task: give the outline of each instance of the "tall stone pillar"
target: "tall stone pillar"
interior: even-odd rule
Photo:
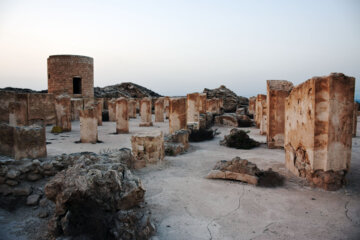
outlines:
[[[57,126],[61,127],[63,132],[70,131],[71,131],[71,99],[69,95],[60,95],[55,98],[56,123]]]
[[[140,108],[141,122],[139,126],[142,127],[146,127],[153,126],[152,119],[151,101],[151,99],[149,98],[143,98],[140,102]]]
[[[248,112],[249,114],[254,115],[255,113],[256,97],[250,97],[249,99],[249,103]]]
[[[291,82],[283,80],[267,80],[267,115],[267,142],[268,148],[283,148],[284,146],[285,120],[285,101],[293,87],[293,85]]]
[[[72,98],[71,101],[71,119],[72,121],[79,120],[79,111],[83,109],[84,107],[84,103],[83,99],[79,98]]]
[[[96,109],[94,107],[90,107],[80,111],[80,142],[83,143],[97,143],[98,139],[98,131],[97,129],[98,125],[97,120],[98,118]]]
[[[169,112],[169,133],[171,134],[178,130],[185,129],[187,129],[186,105],[186,98],[172,98],[170,99]]]
[[[359,106],[359,103],[355,102],[354,105],[353,120],[353,137],[356,137],[357,133],[357,114]]]
[[[200,114],[206,114],[206,108],[207,94],[205,93],[199,93],[199,107],[198,109]]]
[[[137,117],[136,112],[136,100],[132,99],[129,99],[128,104],[128,108],[129,118],[135,118]]]
[[[263,106],[267,106],[267,96],[262,94],[258,94],[256,98],[255,105],[255,123],[257,128],[260,128],[261,118],[262,120]]]
[[[158,98],[155,103],[155,122],[164,122],[164,98]]]
[[[200,104],[199,97],[199,93],[190,93],[192,94],[187,94],[187,124],[193,125],[192,126],[196,129],[198,129],[200,124],[199,121],[200,121],[199,102]]]
[[[112,99],[108,101],[108,107],[109,121],[111,122],[115,122],[116,120],[116,99]]]
[[[169,119],[169,107],[170,97],[166,96],[164,99],[164,104],[165,118],[168,119]]]
[[[116,133],[128,133],[129,131],[129,125],[128,106],[128,100],[125,98],[118,98],[116,102]]]
[[[285,167],[298,176],[305,178],[314,186],[330,190],[335,190],[341,187],[345,180],[345,175],[350,166],[352,142],[352,121],[355,83],[355,79],[340,73],[332,73],[331,75],[322,77],[314,77],[299,85],[294,88],[286,100],[285,109]]]
[[[97,114],[98,126],[102,126],[102,115],[104,100],[102,98],[98,98],[94,104],[95,109],[96,107]]]

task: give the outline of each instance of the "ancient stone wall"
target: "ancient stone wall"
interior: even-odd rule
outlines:
[[[116,102],[116,133],[128,133],[129,131],[129,125],[128,106],[128,100],[125,98],[118,98]]]
[[[52,93],[56,96],[66,93],[73,97],[87,97],[94,98],[94,75],[93,58],[84,56],[68,55],[52,55],[47,59],[48,75],[48,93]],[[81,80],[80,86],[81,90],[80,93],[76,94],[74,92],[74,78],[80,78]]]
[[[69,96],[67,95],[60,95],[55,98],[56,123],[56,125],[62,128],[62,131],[71,131],[71,100]]]
[[[164,122],[164,98],[158,98],[155,103],[155,122]]]
[[[267,83],[267,131],[266,129],[267,137],[267,142],[268,148],[280,148],[284,147],[285,118],[285,100],[288,95],[293,87],[293,85],[291,82],[283,80],[268,80]]]
[[[178,130],[185,129],[187,129],[186,105],[186,98],[172,98],[170,99],[169,112],[169,133],[171,134]]]
[[[9,103],[11,102],[15,102],[16,94],[15,92],[5,91],[0,91],[0,123],[9,123]]]
[[[27,104],[24,104],[20,102],[10,102],[8,106],[9,106],[9,125],[16,127],[17,126],[27,126],[28,124],[28,117]]]
[[[350,165],[352,141],[352,121],[355,79],[339,73],[335,73],[328,76],[322,77],[315,77],[295,87],[286,100],[285,111],[285,139],[286,167],[297,176],[304,177],[315,186],[330,190],[338,189],[344,182],[344,177]]]
[[[80,111],[80,142],[83,143],[97,143],[98,139],[98,133],[97,126],[98,128],[97,117],[97,112],[95,108],[91,107]]]

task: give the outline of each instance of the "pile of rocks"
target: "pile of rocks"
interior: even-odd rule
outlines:
[[[132,83],[128,82],[124,82],[124,83],[108,86],[102,88],[98,87],[94,87],[94,94],[96,98],[120,98],[118,97],[134,98],[155,97],[155,98],[160,97],[162,96],[157,93],[153,92],[153,91],[139,85]]]
[[[229,135],[225,135],[223,140],[220,141],[220,145],[222,145],[233,148],[242,149],[251,149],[255,147],[259,146],[259,143],[256,141],[250,138],[246,132],[242,130],[234,128],[231,130]]]

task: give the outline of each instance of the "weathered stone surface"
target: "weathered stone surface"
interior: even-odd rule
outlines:
[[[46,157],[47,153],[46,146],[46,139],[45,126],[32,125],[31,126],[17,127],[14,128],[13,136],[14,140],[14,158],[17,160],[24,158],[31,158],[31,159],[35,158]]]
[[[137,115],[136,110],[136,100],[132,99],[129,99],[128,104],[128,108],[129,118],[135,118],[137,117],[136,113]]]
[[[98,128],[97,119],[97,110],[92,107],[80,111],[80,142],[83,143],[96,143],[98,140],[98,133],[97,126]]]
[[[232,113],[226,113],[224,114],[219,116],[215,116],[215,124],[220,125],[230,126],[234,127],[238,127],[238,123],[236,114]]]
[[[249,100],[248,113],[251,115],[255,115],[256,98],[257,97],[250,97]]]
[[[164,97],[164,104],[165,118],[168,119],[169,119],[169,109],[170,101],[170,97],[166,97],[168,96]]]
[[[353,129],[352,133],[353,137],[356,137],[357,133],[357,113],[360,106],[360,104],[356,102],[354,102],[354,106],[353,119]]]
[[[140,110],[141,120],[140,127],[145,127],[152,126],[152,110],[151,99],[149,98],[143,98],[140,102]]]
[[[286,101],[285,118],[285,139],[286,167],[297,176],[304,177],[313,185],[319,187],[329,190],[336,190],[344,183],[345,175],[350,166],[352,142],[352,123],[355,80],[353,77],[348,77],[340,73],[335,73],[324,77],[315,77],[295,87],[291,92]]]
[[[116,122],[116,99],[109,99],[111,100],[107,101],[108,112],[109,116],[109,121],[112,122]]]
[[[16,127],[17,126],[24,126],[28,125],[28,112],[27,105],[20,102],[10,102],[9,105],[9,125],[12,126]]]
[[[205,93],[199,93],[199,104],[198,102],[199,107],[198,109],[200,114],[206,114],[206,110],[207,94]]]
[[[155,102],[155,122],[164,122],[164,98],[158,98]]]
[[[83,99],[79,98],[71,98],[71,119],[72,121],[79,120],[79,111],[83,109],[84,108],[84,104]]]
[[[238,124],[238,127],[249,127],[253,126],[253,122],[248,115],[242,114],[237,114],[236,116]]]
[[[262,135],[266,135],[267,131],[267,104],[261,104],[260,111],[261,111],[260,124],[260,134]]]
[[[131,138],[131,142],[134,159],[133,167],[136,169],[144,167],[149,163],[156,163],[163,160],[165,154],[164,149],[164,139],[163,134],[160,130],[160,132],[146,132],[134,135]]]
[[[97,114],[98,126],[102,126],[102,114],[103,110],[104,100],[103,98],[98,98],[94,103],[95,109],[96,107]]]
[[[175,132],[176,131],[183,129],[187,129],[186,105],[186,98],[171,98],[170,100],[169,115],[169,133],[171,134]]]
[[[55,98],[56,122],[56,125],[62,128],[62,131],[66,132],[67,131],[71,131],[71,99],[69,95],[60,95]]]
[[[14,127],[13,127],[8,124],[4,123],[0,123],[0,155],[10,156],[14,156]]]
[[[242,149],[250,149],[259,146],[259,143],[249,137],[245,131],[234,128],[230,131],[230,133],[229,135],[225,135],[223,140],[221,142],[220,140],[220,145],[222,145],[233,148]]]
[[[133,176],[125,166],[120,163],[114,162],[108,158],[96,158],[84,156],[76,161],[75,165],[64,171],[59,172],[54,178],[49,181],[45,187],[45,196],[56,204],[54,215],[49,224],[49,232],[55,237],[61,236],[70,237],[77,237],[81,236],[86,239],[148,239],[154,231],[154,228],[150,221],[149,214],[140,208],[136,208],[144,201],[144,195],[145,191],[139,179]]]
[[[129,98],[137,98],[142,99],[140,98],[148,97],[153,98],[160,97],[162,96],[157,93],[156,93],[151,90],[139,85],[129,82],[124,82],[124,83],[108,86],[101,88],[98,87],[94,88],[95,97],[108,98],[118,98],[122,97]]]
[[[15,102],[16,94],[15,92],[7,91],[0,91],[0,123],[9,123],[9,103],[11,102]]]
[[[209,112],[213,114],[221,114],[220,101],[220,99],[218,98],[214,98],[210,99],[207,99],[206,104],[206,112]]]
[[[283,80],[268,80],[267,83],[267,115],[266,113],[267,119],[267,128],[266,132],[267,136],[267,142],[268,148],[283,148],[284,146],[285,119],[285,102],[286,98],[289,94],[293,87],[293,85],[291,82]]]
[[[257,128],[260,128],[260,125],[262,117],[263,110],[263,106],[267,106],[267,96],[262,94],[258,94],[256,98],[255,107],[255,123]]]
[[[224,111],[227,112],[235,112],[238,104],[239,102],[238,96],[233,92],[229,89],[223,85],[218,88],[210,90],[205,88],[203,92],[207,94],[207,98],[210,99],[215,98],[219,98],[223,100]]]
[[[32,94],[28,94],[28,125],[36,124],[39,121],[43,121],[45,125],[54,124],[56,124],[55,100],[55,98],[53,94],[40,93],[30,93]]]
[[[118,98],[116,102],[116,133],[129,133],[129,125],[128,106],[128,100],[125,98]]]
[[[165,143],[164,142],[165,150],[165,155],[170,156],[175,156],[184,152],[189,148],[189,131],[187,130],[179,130],[171,134],[165,135],[164,139]]]
[[[187,124],[192,124],[196,126],[198,129],[199,125],[200,111],[199,112],[200,106],[200,97],[199,93],[190,93],[192,94],[187,94]]]
[[[38,204],[40,199],[40,195],[38,194],[33,194],[28,196],[26,201],[26,205],[31,206],[39,205]]]

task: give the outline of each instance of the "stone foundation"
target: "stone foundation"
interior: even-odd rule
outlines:
[[[128,100],[125,98],[118,98],[116,102],[116,133],[129,133],[129,127],[128,108]]]
[[[59,96],[55,98],[55,102],[56,120],[56,125],[60,127],[61,127],[63,132],[70,131],[71,131],[71,101],[70,96],[66,95],[59,95]]]
[[[142,127],[146,127],[151,126],[153,125],[152,120],[152,111],[151,99],[149,98],[143,98],[140,103],[140,108],[141,122],[139,126]]]
[[[164,122],[164,98],[160,98],[156,100],[155,105],[155,122]]]
[[[164,138],[162,132],[151,132],[147,133],[143,133],[134,135],[131,138],[131,142],[134,159],[133,168],[137,169],[145,167],[149,163],[156,163],[163,160],[165,155],[164,148]]]
[[[170,99],[169,112],[169,133],[171,134],[179,130],[188,128],[187,127],[186,106],[186,98],[172,98]]]
[[[97,143],[98,139],[98,133],[97,126],[98,128],[97,117],[97,112],[95,108],[91,107],[80,111],[80,142],[83,143],[93,143],[93,144]]]
[[[314,186],[330,190],[335,190],[341,187],[345,180],[345,176],[350,166],[352,142],[352,122],[354,97],[355,79],[344,75],[340,73],[334,73],[328,76],[312,78],[294,88],[286,100],[285,111],[285,144],[286,168],[296,175],[305,178]]]
[[[283,80],[268,80],[267,83],[267,131],[266,129],[267,137],[267,142],[268,148],[284,148],[285,119],[285,101],[293,87],[293,85],[291,82]]]

